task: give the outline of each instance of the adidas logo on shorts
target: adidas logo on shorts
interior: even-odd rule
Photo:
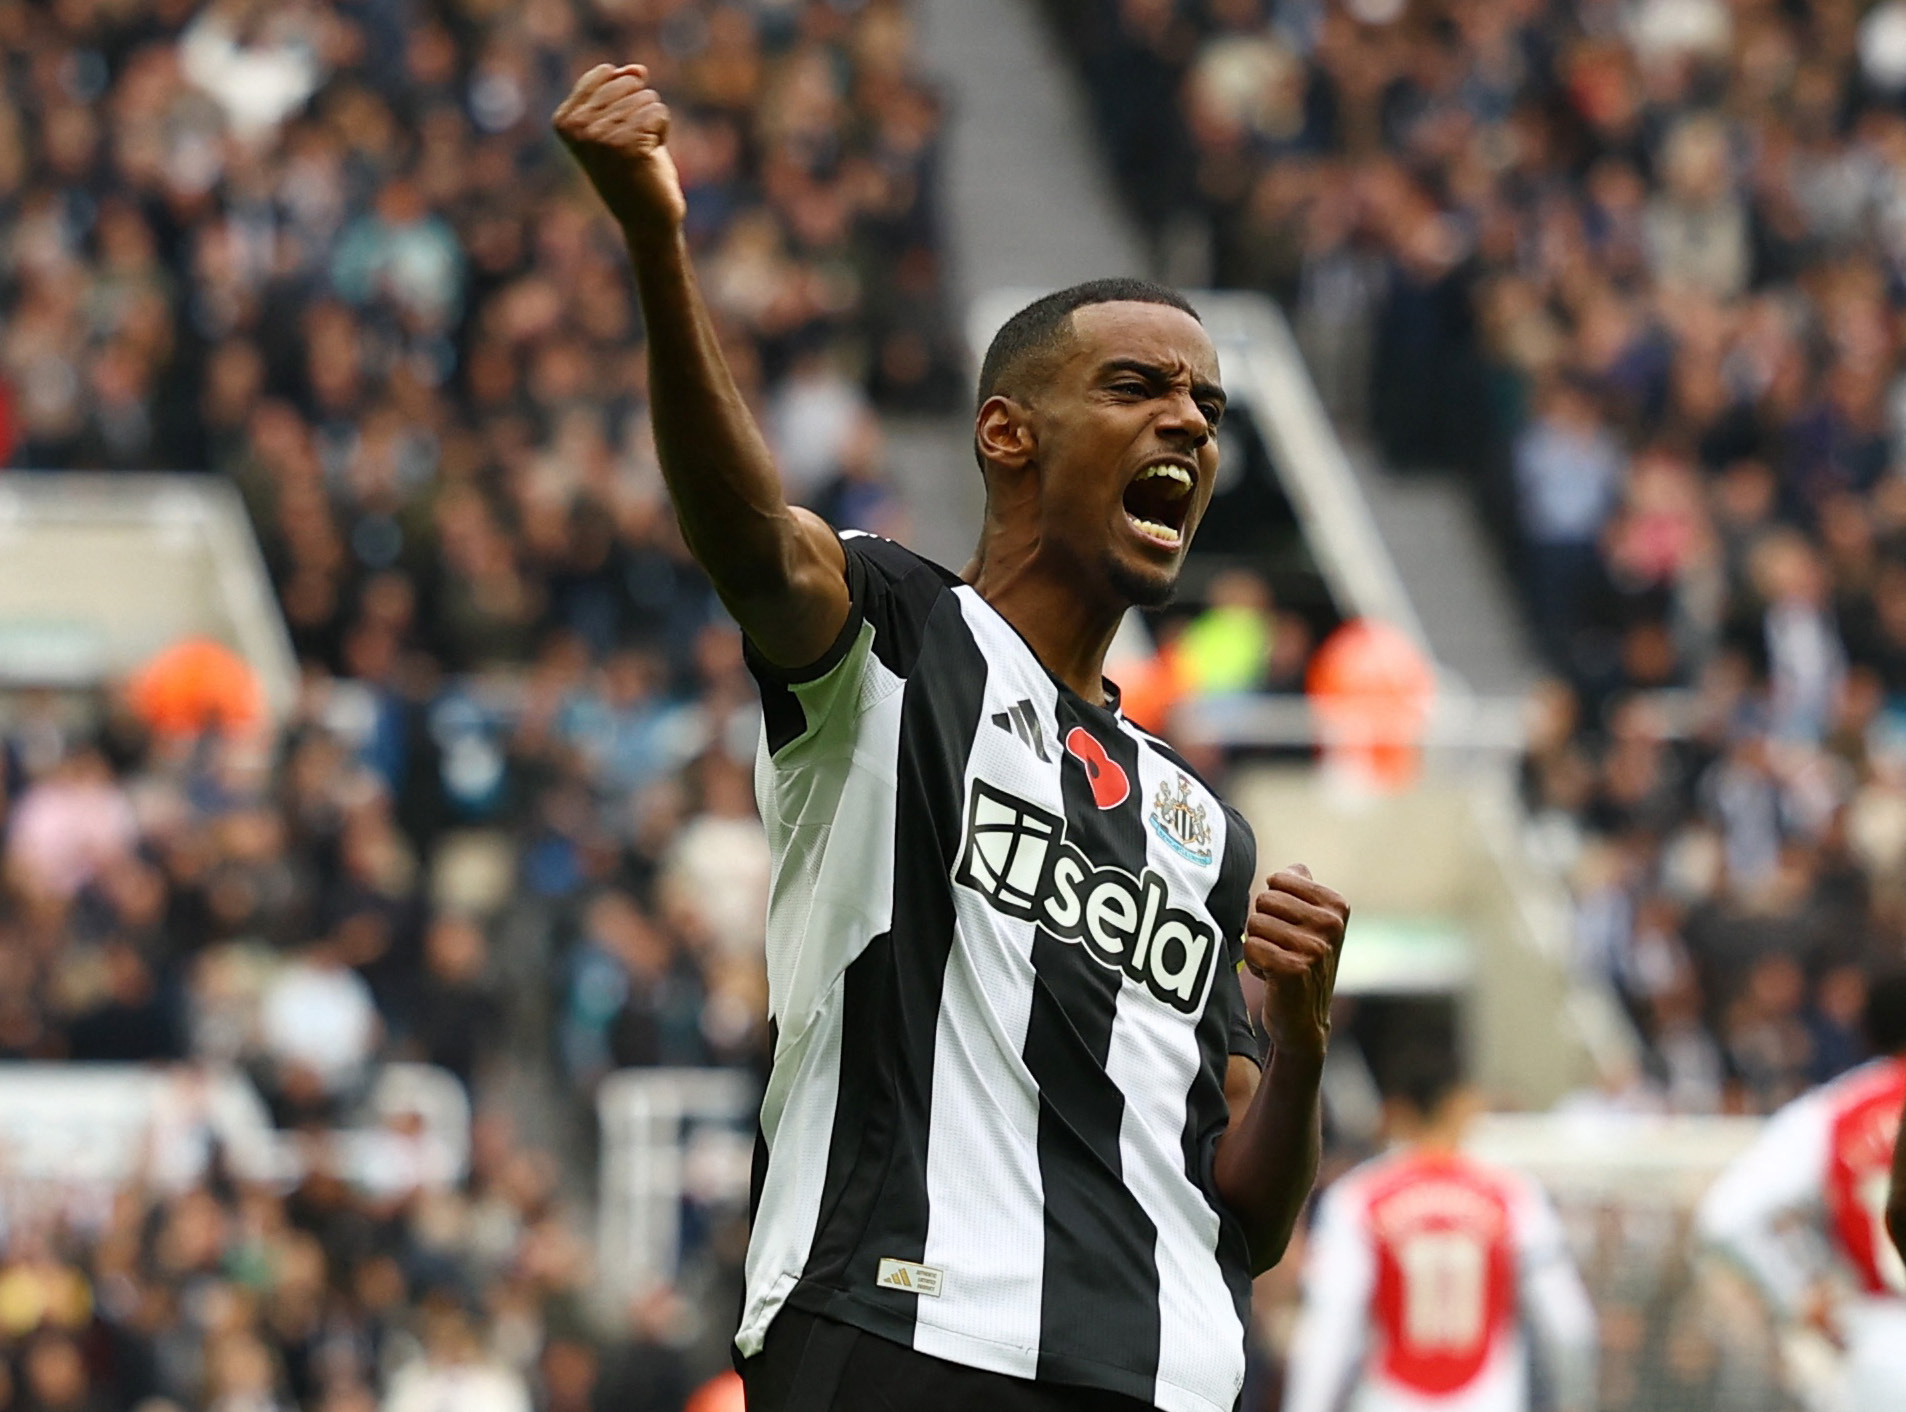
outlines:
[[[897,1290],[935,1298],[941,1297],[944,1272],[936,1267],[890,1258],[881,1258],[875,1283],[878,1287]]]

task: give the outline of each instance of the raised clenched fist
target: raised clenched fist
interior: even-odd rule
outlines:
[[[686,215],[686,203],[674,163],[666,147],[670,119],[667,107],[648,83],[644,65],[601,65],[583,73],[552,119],[555,130],[582,167],[601,199],[632,239],[659,235],[674,236]]]
[[[1254,898],[1244,937],[1245,963],[1266,982],[1262,1021],[1278,1049],[1321,1055],[1328,1043],[1336,977],[1350,908],[1338,893],[1316,882],[1301,864],[1272,875]]]

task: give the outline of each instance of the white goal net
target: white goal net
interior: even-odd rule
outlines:
[[[1542,1182],[1560,1209],[1600,1319],[1602,1354],[1600,1412],[1832,1412],[1835,1355],[1826,1341],[1775,1326],[1746,1281],[1699,1251],[1693,1233],[1694,1207],[1727,1162],[1748,1145],[1759,1130],[1759,1120],[1595,1113],[1491,1116],[1480,1124],[1470,1145],[1477,1156],[1522,1170]]]

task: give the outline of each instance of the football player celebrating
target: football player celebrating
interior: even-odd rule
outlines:
[[[1906,1264],[1887,1237],[1888,1193],[1902,1103],[1906,1101],[1906,973],[1881,977],[1870,986],[1865,1021],[1869,1046],[1878,1058],[1795,1100],[1771,1118],[1753,1145],[1730,1165],[1703,1200],[1697,1217],[1701,1236],[1752,1278],[1779,1317],[1812,1326],[1845,1349],[1846,1412],[1896,1412],[1906,1404]],[[1810,1263],[1786,1234],[1797,1222],[1823,1237],[1824,1264]]]
[[[764,1099],[739,1351],[749,1406],[757,1411],[1151,1408],[1230,1412],[1242,1384],[1251,1275],[1279,1259],[1314,1179],[1319,1141],[1318,1090],[1347,905],[1298,868],[1253,891],[1256,848],[1249,829],[1173,750],[1125,718],[1102,662],[1125,612],[1168,600],[1213,490],[1224,401],[1215,347],[1184,297],[1143,281],[1094,281],[1039,300],[1007,322],[984,358],[973,430],[987,506],[974,559],[957,576],[882,538],[843,535],[785,500],[779,475],[724,359],[687,251],[684,194],[667,146],[669,115],[640,66],[600,66],[581,77],[554,124],[624,233],[645,316],[655,445],[683,536],[743,631],[764,704],[756,787],[775,865],[766,940],[774,1066]],[[1261,1050],[1236,971],[1246,964],[1266,979]]]

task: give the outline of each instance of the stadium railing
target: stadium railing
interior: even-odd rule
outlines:
[[[630,1069],[608,1074],[595,1093],[600,1142],[597,1218],[598,1297],[606,1311],[620,1309],[658,1287],[676,1283],[690,1265],[707,1252],[714,1230],[725,1222],[745,1220],[760,1090],[752,1074],[743,1071],[702,1069]]]
[[[381,1065],[354,1122],[322,1135],[321,1141],[273,1127],[264,1102],[250,1080],[239,1070],[212,1066],[25,1063],[6,1065],[0,1088],[0,1207],[12,1223],[36,1214],[83,1221],[103,1215],[119,1190],[149,1182],[163,1190],[180,1191],[202,1179],[216,1160],[242,1179],[287,1187],[320,1163],[364,1191],[385,1195],[460,1181],[469,1169],[471,1112],[462,1085],[446,1071],[422,1064],[396,1063]]]

